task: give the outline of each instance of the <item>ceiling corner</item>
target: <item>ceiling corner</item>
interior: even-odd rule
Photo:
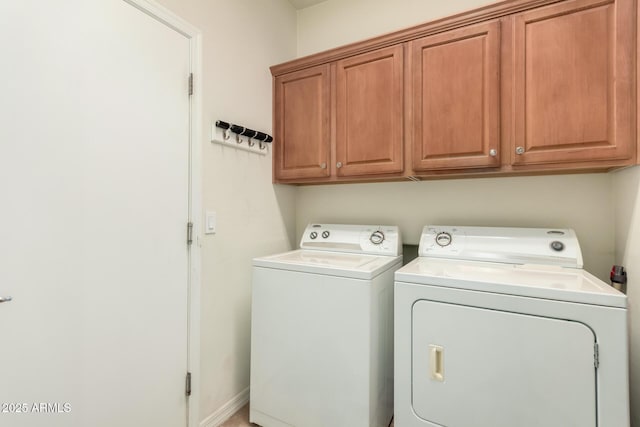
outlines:
[[[298,10],[306,8],[326,1],[328,0],[289,0],[290,3]]]

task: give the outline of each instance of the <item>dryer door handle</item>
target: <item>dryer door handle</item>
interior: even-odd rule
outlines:
[[[435,381],[444,382],[444,348],[438,345],[430,344],[429,347],[429,360],[430,378]]]

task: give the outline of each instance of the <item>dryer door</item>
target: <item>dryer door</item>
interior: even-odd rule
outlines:
[[[443,426],[540,427],[588,427],[596,425],[596,380],[594,362],[594,347],[595,337],[591,329],[582,323],[431,301],[420,300],[413,307],[412,359],[413,409],[421,419]]]

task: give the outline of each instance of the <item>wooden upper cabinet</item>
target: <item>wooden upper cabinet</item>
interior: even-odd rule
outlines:
[[[640,109],[636,109],[636,47],[637,0],[506,0],[456,15],[270,67],[274,77],[274,181],[286,183],[315,183],[382,180],[450,175],[515,174],[594,170],[603,171],[636,163],[637,155],[636,127]]]
[[[365,175],[399,173],[403,171],[403,69],[403,45],[397,45],[337,61],[336,66],[336,174],[340,177],[360,176]]]
[[[514,165],[545,164],[627,159],[633,156],[633,113],[632,74],[634,69],[633,34],[633,0],[572,0],[517,14],[514,18],[514,41],[513,45],[514,77],[515,138],[512,157]]]
[[[410,42],[412,69],[413,116],[412,121],[413,136],[412,165],[414,171],[426,171],[438,169],[450,169],[496,167],[500,165],[500,21],[492,21],[446,32]]]
[[[274,149],[274,180],[289,180],[315,178],[324,178],[329,176],[330,146],[330,117],[331,112],[330,95],[330,65],[323,65],[279,76],[274,79]]]

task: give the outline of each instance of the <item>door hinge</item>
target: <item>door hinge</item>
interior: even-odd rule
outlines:
[[[188,83],[188,93],[190,96],[193,95],[193,73],[190,73]]]
[[[598,369],[599,365],[599,348],[598,343],[594,343],[594,365],[595,369]]]
[[[193,243],[193,224],[192,222],[188,222],[187,227],[187,244],[190,245]]]
[[[190,396],[191,394],[191,373],[189,372],[187,372],[186,377],[185,388],[185,392],[186,396]]]

